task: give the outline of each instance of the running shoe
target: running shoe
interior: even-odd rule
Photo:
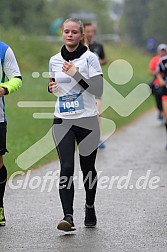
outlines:
[[[163,117],[160,111],[158,114],[158,118],[160,121],[163,120]]]
[[[5,226],[6,224],[6,222],[4,214],[4,208],[0,208],[0,226]]]
[[[67,215],[58,223],[57,228],[58,229],[66,232],[71,231],[75,231],[76,229],[74,225],[72,216],[71,215]]]
[[[85,205],[85,218],[84,223],[86,227],[94,227],[96,226],[97,220],[94,206],[90,208]]]
[[[160,112],[159,112],[158,116],[158,120],[159,120],[161,125],[164,125],[164,119]]]
[[[104,149],[106,147],[104,143],[103,141],[102,143],[101,139],[98,146],[99,149]]]

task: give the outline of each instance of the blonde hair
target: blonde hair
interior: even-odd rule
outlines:
[[[69,22],[73,22],[77,24],[78,24],[80,31],[82,35],[82,38],[80,42],[84,45],[88,47],[88,45],[86,37],[84,33],[84,26],[82,21],[76,18],[69,18],[65,20],[63,24],[63,28],[64,26],[64,24]]]

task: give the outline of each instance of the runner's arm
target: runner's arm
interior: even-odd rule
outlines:
[[[163,62],[160,62],[157,68],[157,77],[159,81],[160,86],[165,86],[166,84],[165,80],[164,79],[164,67],[162,63]]]
[[[15,56],[11,48],[9,47],[6,52],[5,58],[4,61],[3,70],[8,79],[9,80],[5,82],[0,84],[0,87],[4,88],[5,92],[4,94],[6,95],[14,92],[19,89],[22,85],[22,78],[20,72],[19,67],[16,60]]]
[[[101,97],[103,92],[103,76],[102,74],[91,77],[89,78],[91,79],[87,79],[83,76],[77,71],[73,77],[83,89],[94,95],[98,97]]]
[[[0,84],[0,87],[4,88],[5,92],[4,95],[10,94],[18,90],[22,85],[22,77],[20,76],[16,77],[11,78],[9,81],[8,81]]]

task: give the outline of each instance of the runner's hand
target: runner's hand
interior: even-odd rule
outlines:
[[[57,93],[58,91],[58,84],[51,79],[53,78],[50,78],[49,87],[49,91],[52,93]]]
[[[63,65],[62,70],[64,72],[70,76],[73,77],[77,71],[77,69],[74,64],[73,62],[69,61],[70,62],[65,61]]]
[[[1,87],[0,90],[0,97],[4,96],[5,94],[5,89]]]
[[[159,80],[160,87],[161,86],[166,86],[166,83],[164,79],[163,79]]]

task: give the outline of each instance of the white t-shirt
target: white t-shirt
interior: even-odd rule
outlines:
[[[9,46],[6,51],[4,62],[3,69],[2,71],[2,67],[0,64],[1,67],[0,72],[0,78],[2,78],[2,72],[3,70],[4,71],[6,76],[7,76],[8,79],[12,79],[10,78],[17,76],[21,76],[20,70],[18,65],[14,54],[11,48]]]
[[[2,81],[3,72],[4,70],[5,76],[9,79],[16,76],[21,76],[18,64],[17,63],[15,56],[11,48],[8,45],[8,47],[5,54],[4,63],[2,68],[2,64],[0,64],[0,78]],[[5,110],[5,106],[4,97],[0,97],[0,122],[4,122],[6,121]],[[7,46],[6,44],[2,43],[2,45],[0,43],[0,46],[3,46],[3,45]]]
[[[62,71],[62,67],[65,60],[62,57],[60,52],[54,56],[50,58],[49,67],[50,76],[55,79],[58,84],[58,91],[56,95],[58,96],[55,106],[54,116],[61,118],[70,119],[75,119],[85,117],[89,117],[97,115],[97,108],[96,103],[95,96],[85,90],[77,83],[75,79],[71,77]],[[102,74],[102,70],[98,59],[96,55],[88,50],[83,54],[82,54],[80,58],[72,60],[81,75],[83,75],[87,80],[94,76]],[[82,89],[82,94],[81,92]]]

